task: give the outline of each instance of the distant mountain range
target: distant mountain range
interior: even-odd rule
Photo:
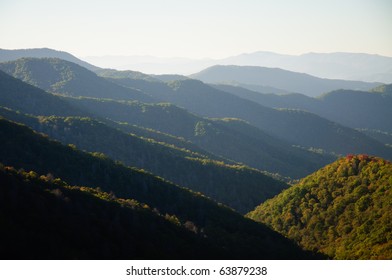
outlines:
[[[279,89],[283,89],[283,92],[302,93],[309,96],[315,97],[334,90],[343,89],[368,90],[375,87],[380,84],[374,83],[369,83],[354,81],[323,79],[309,75],[275,68],[270,68],[254,66],[237,66],[233,65],[229,66],[217,65],[208,68],[198,73],[190,75],[191,78],[197,79],[207,83],[220,84],[238,84],[252,90],[252,86],[265,87],[272,87],[272,89],[264,88],[264,93],[282,93]],[[268,92],[268,90],[274,90],[275,87],[275,92]]]
[[[296,72],[304,73],[323,78],[333,79],[354,80],[369,82],[373,82],[392,83],[392,58],[378,55],[358,53],[346,53],[342,52],[330,53],[309,53],[301,55],[288,55],[259,51],[261,52],[247,53],[222,59],[196,59],[174,58],[160,58],[149,56],[121,56],[86,57],[85,60],[93,64],[108,68],[115,68],[119,70],[125,70],[130,69],[140,71],[147,73],[175,73],[187,75],[198,72],[208,67],[216,65],[262,66],[261,67],[279,68]]]
[[[269,52],[256,52],[235,56],[224,59],[219,63],[224,65],[261,66],[266,67],[279,68],[296,72],[305,73],[322,78],[335,79],[352,80],[372,82],[392,83],[392,57],[360,53],[346,53],[342,52],[330,53],[309,53],[296,56],[294,55],[285,55]]]

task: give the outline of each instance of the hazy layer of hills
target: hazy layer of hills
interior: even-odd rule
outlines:
[[[291,71],[310,74],[314,76],[331,79],[355,80],[359,81],[374,82],[392,83],[392,58],[384,56],[360,53],[347,53],[343,52],[329,53],[308,53],[296,56],[294,55],[285,55],[269,52],[253,52],[227,58],[216,64],[250,66],[259,66],[286,69]]]
[[[392,180],[392,164],[388,161],[378,158],[359,155],[342,158],[305,178],[301,182],[261,205],[251,212],[247,216],[253,219],[267,224],[273,229],[296,241],[304,248],[324,253],[332,258],[341,259],[392,259],[392,194],[391,190]]]
[[[389,161],[371,156],[349,156],[334,162],[339,154],[370,154],[392,159],[390,109],[391,85],[381,85],[360,91],[336,89],[317,98],[287,93],[295,91],[290,87],[284,95],[262,94],[258,91],[274,91],[280,88],[261,84],[247,84],[248,90],[239,82],[211,85],[180,75],[149,75],[135,71],[120,71],[90,67],[95,73],[85,68],[83,62],[66,53],[43,49],[0,52],[0,83],[0,181],[0,224],[5,230],[1,232],[1,258],[40,259],[145,259],[293,259],[329,257],[338,259],[375,258],[391,258],[390,231],[390,190],[392,182]],[[315,78],[309,85],[321,88],[332,81]],[[303,86],[303,75],[289,72],[294,83]],[[241,215],[257,207],[249,216],[268,225],[259,224]],[[292,183],[314,172],[292,188],[281,180]],[[300,247],[317,252],[313,255],[303,251]],[[16,54],[13,61],[4,57]],[[36,57],[23,58],[23,53]]]
[[[327,92],[339,89],[347,89],[368,90],[376,86],[376,83],[369,83],[357,81],[323,79],[306,74],[294,72],[276,68],[271,68],[252,66],[227,66],[217,65],[208,68],[198,73],[193,74],[189,77],[208,83],[235,83],[233,84],[239,83],[242,87],[246,87],[247,85],[268,86],[290,92],[299,93],[314,97]],[[280,91],[271,93],[282,93]]]

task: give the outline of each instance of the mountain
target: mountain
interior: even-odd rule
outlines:
[[[335,80],[319,78],[308,74],[294,72],[276,68],[271,68],[251,66],[237,66],[231,65],[229,66],[217,65],[208,68],[200,72],[190,75],[191,78],[200,80],[207,83],[221,83],[230,82],[253,85],[266,86],[282,89],[289,92],[300,93],[314,97],[324,93],[339,89],[368,90],[378,85],[375,83],[369,83],[358,81]]]
[[[348,155],[301,180],[298,184],[284,191],[280,194],[264,203],[251,212],[247,216],[255,220],[263,222],[284,235],[294,240],[304,248],[324,253],[334,259],[392,259],[392,194],[391,190],[392,182],[392,166],[391,162],[378,158],[365,155]]]
[[[388,89],[391,85],[383,85],[369,91],[337,90],[324,94],[317,98],[313,98],[300,94],[287,94],[283,95],[267,94],[263,94],[238,87],[227,85],[211,85],[216,88],[225,91],[268,107],[285,108],[305,110],[346,126],[357,129],[378,130],[388,132],[392,132],[392,123],[389,121],[392,117],[390,108],[392,105],[392,94],[388,93]]]
[[[331,79],[354,80],[369,82],[373,82],[392,83],[392,58],[380,55],[360,53],[346,53],[342,52],[330,53],[308,53],[296,56],[294,55],[286,55],[269,52],[254,52],[226,58],[216,62],[216,64],[229,65],[252,66],[259,66],[284,69],[296,72],[305,73],[319,77]]]
[[[0,118],[0,139],[2,146],[0,157],[4,165],[13,166],[17,169],[31,170],[39,174],[49,174],[45,177],[58,182],[55,178],[60,178],[70,185],[75,185],[98,188],[103,191],[110,193],[121,199],[134,199],[140,203],[146,204],[156,212],[166,215],[172,216],[174,221],[179,221],[201,237],[207,242],[218,248],[225,253],[223,258],[265,259],[273,259],[310,258],[311,256],[301,250],[282,236],[262,225],[245,218],[226,207],[220,206],[212,201],[198,194],[171,184],[150,174],[140,170],[125,167],[98,153],[88,154],[80,151],[71,146],[64,146],[32,131],[28,128]],[[34,202],[44,208],[44,198]],[[73,258],[83,258],[83,254],[71,253]],[[98,234],[89,229],[88,233],[94,236]],[[148,258],[156,258],[153,251]],[[203,256],[203,258],[212,258],[215,256]],[[61,227],[62,231],[66,232],[67,228]],[[11,238],[8,242],[18,242]],[[49,249],[41,248],[44,252]],[[98,252],[93,254],[99,256]],[[159,232],[155,233],[159,236]]]
[[[144,102],[153,102],[153,99],[139,91],[125,88],[99,77],[94,73],[74,63],[54,58],[23,58],[13,61],[0,63],[0,70],[1,70],[21,80],[38,87],[46,91],[57,93],[69,96],[85,96],[116,99],[137,100]]]
[[[0,49],[0,62],[5,62],[17,60],[21,58],[56,58],[67,61],[72,62],[79,65],[92,71],[98,70],[99,68],[93,65],[81,60],[73,55],[63,51],[59,51],[51,49],[45,48],[38,48],[34,49],[20,49],[12,50]]]

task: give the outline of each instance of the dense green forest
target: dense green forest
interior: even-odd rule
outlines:
[[[392,259],[392,164],[388,161],[378,158],[365,155],[349,155],[303,179],[299,183],[264,203],[246,216],[269,225],[273,229],[296,241],[303,247],[307,249],[324,253],[332,258],[341,259]]]

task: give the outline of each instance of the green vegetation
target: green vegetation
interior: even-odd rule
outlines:
[[[0,225],[2,229],[0,233],[0,259],[176,259],[180,258],[193,259],[199,259],[206,255],[216,258],[224,258],[225,250],[214,245],[201,235],[192,231],[175,216],[163,215],[152,209],[147,205],[132,199],[116,198],[114,194],[87,187],[71,186],[50,174],[41,176],[33,171],[27,172],[0,165]]]
[[[355,156],[349,155],[303,179],[299,183],[264,203],[251,212],[247,216],[257,221],[265,223],[275,230],[294,240],[304,248],[323,253],[335,259],[392,259],[392,163],[379,158],[362,155]]]

